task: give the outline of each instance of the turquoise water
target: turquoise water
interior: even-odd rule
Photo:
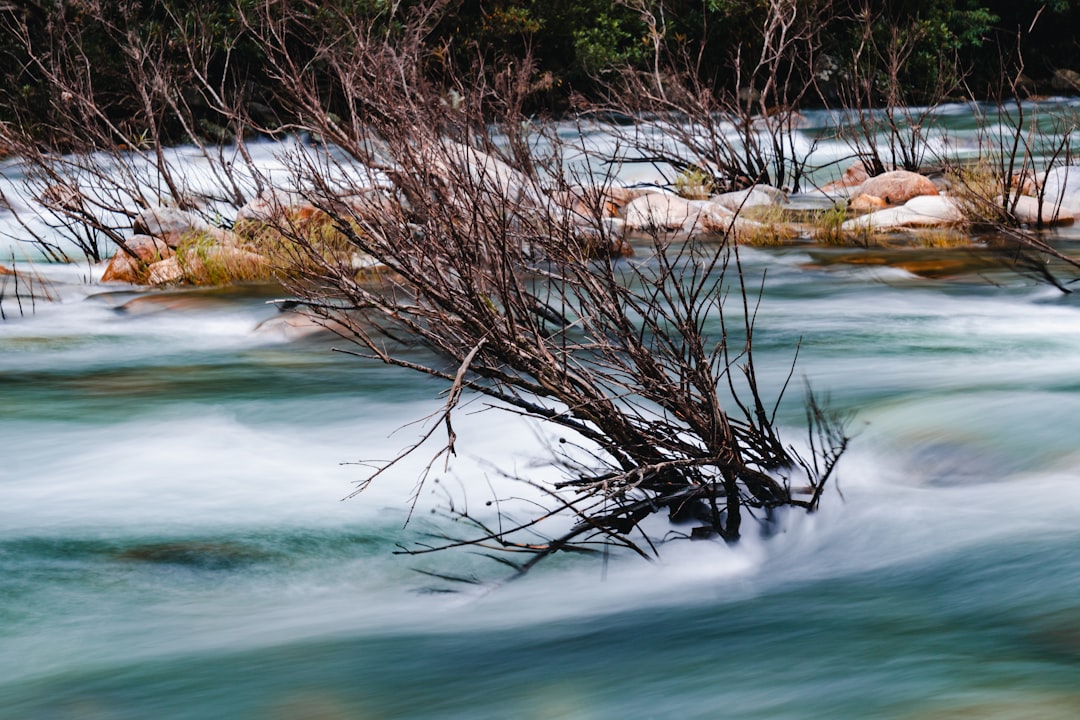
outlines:
[[[86,269],[38,265],[56,300],[10,316],[0,332],[0,718],[65,718],[1072,718],[1080,716],[1080,463],[1076,440],[1080,424],[1080,300],[1000,270],[927,279],[893,267],[833,262],[842,251],[790,248],[746,252],[750,274],[769,268],[756,345],[759,372],[772,389],[782,384],[796,343],[802,343],[797,372],[854,416],[856,438],[819,515],[785,515],[771,538],[751,533],[740,545],[669,543],[656,564],[633,557],[556,558],[525,578],[493,590],[469,585],[456,593],[418,570],[495,577],[499,567],[468,552],[411,558],[393,552],[449,525],[435,514],[443,486],[480,504],[491,492],[513,493],[493,467],[544,479],[551,473],[532,427],[469,404],[455,422],[463,455],[421,495],[412,523],[404,524],[422,456],[350,500],[366,460],[386,459],[416,439],[446,386],[331,350],[346,344],[278,311],[275,290],[145,292],[109,290],[85,282]],[[781,410],[793,430],[801,412],[797,390]]]

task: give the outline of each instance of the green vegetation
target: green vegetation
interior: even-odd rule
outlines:
[[[53,139],[54,117],[66,104],[37,60],[65,60],[65,47],[77,39],[89,63],[84,86],[120,130],[147,126],[148,115],[161,111],[131,96],[127,83],[132,65],[152,64],[191,87],[243,87],[243,93],[229,101],[242,106],[265,128],[275,127],[284,109],[267,73],[266,51],[243,26],[257,4],[250,0],[214,3],[203,0],[129,0],[101,5],[90,0],[0,4],[0,55],[4,67],[13,69],[0,78],[0,120],[33,124],[43,139]],[[439,20],[424,36],[427,71],[437,76],[449,67],[473,67],[482,73],[496,73],[507,63],[530,54],[536,76],[546,78],[527,101],[533,108],[564,109],[577,92],[598,98],[613,74],[623,67],[649,68],[656,60],[654,40],[661,39],[667,53],[685,53],[701,76],[716,86],[738,89],[730,58],[736,47],[748,58],[760,51],[761,29],[769,16],[771,3],[759,0],[639,0],[617,4],[602,0],[497,0],[489,4],[463,0],[444,3]],[[889,69],[875,65],[874,56],[900,59],[897,78],[914,104],[933,98],[962,77],[975,95],[999,95],[1002,57],[1022,57],[1024,70],[1040,93],[1068,90],[1050,85],[1056,70],[1076,65],[1073,29],[1080,23],[1080,5],[1061,1],[1035,5],[994,0],[797,0],[799,11],[824,18],[816,66],[802,69],[818,75],[821,98],[802,97],[803,104],[842,101],[845,84],[862,77],[876,93],[888,82]],[[300,0],[277,0],[270,5],[306,16],[306,28],[292,29],[297,49],[318,34],[337,34],[345,40],[350,19],[364,19],[388,37],[401,32],[417,0],[407,0],[392,14],[384,0],[357,0],[341,4],[338,14]],[[184,141],[194,132],[218,140],[235,130],[218,115],[213,99],[193,89],[174,99],[200,119],[195,128],[168,121],[161,126],[165,140]],[[188,52],[196,41],[205,62],[192,66]],[[317,68],[325,58],[299,57]]]

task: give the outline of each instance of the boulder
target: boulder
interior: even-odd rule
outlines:
[[[869,179],[869,175],[861,161],[857,161],[846,169],[843,175],[837,180],[829,183],[822,187],[821,191],[827,194],[832,195],[838,194],[845,195],[850,193]]]
[[[146,281],[149,266],[159,261],[173,256],[174,252],[164,240],[146,235],[135,235],[125,241],[125,245],[136,257],[119,248],[110,261],[101,279],[102,282],[124,282],[134,284],[140,284]]]
[[[1055,70],[1050,83],[1052,88],[1059,91],[1076,92],[1080,92],[1080,74],[1074,70],[1065,68],[1060,68]]]
[[[851,210],[863,212],[880,210],[886,207],[886,202],[880,197],[861,193],[851,200],[849,207]]]
[[[492,195],[505,202],[516,204],[539,204],[541,199],[535,189],[535,183],[525,174],[496,156],[469,145],[444,138],[440,146],[432,153],[430,166],[433,173],[446,179],[449,187],[453,188],[463,181]]]
[[[1080,213],[1080,166],[1072,166],[1066,165],[1051,169],[1047,174],[1043,182],[1043,191],[1046,202],[1059,204],[1062,209]]]
[[[271,188],[262,192],[239,209],[234,219],[234,227],[243,223],[274,224],[286,218],[290,221],[307,221],[323,211],[301,193],[279,189]],[[334,203],[328,203],[332,212],[339,213],[344,217],[353,214],[360,218],[400,214],[402,203],[389,190],[379,187],[354,189],[334,199]]]
[[[1020,223],[1028,224],[1058,225],[1069,224],[1075,222],[1075,215],[1072,211],[1063,208],[1048,200],[1044,201],[1041,208],[1037,198],[1026,196],[1020,196],[1015,199],[1015,206],[1012,211],[1014,216]],[[994,200],[1000,205],[1003,201],[1000,196]]]
[[[134,235],[123,244],[144,263],[149,264],[168,258],[175,254],[173,249],[161,239],[147,235]]]
[[[1028,98],[1037,94],[1037,86],[1034,80],[1025,74],[1021,72],[1016,78],[1016,87],[1018,95],[1022,98]]]
[[[175,283],[184,279],[184,272],[180,265],[176,255],[164,260],[151,264],[147,270],[147,282],[151,285],[165,285]]]
[[[894,170],[868,179],[861,185],[861,193],[881,198],[888,205],[902,205],[913,198],[921,196],[936,196],[939,192],[937,186],[928,178],[917,173],[903,170]]]
[[[786,202],[787,194],[782,190],[766,185],[759,184],[744,190],[725,193],[713,196],[710,200],[734,212],[747,208],[754,207],[780,205]]]
[[[176,235],[192,231],[205,231],[211,228],[210,224],[193,213],[168,207],[159,207],[146,210],[138,215],[133,222],[133,229],[136,233],[158,237],[163,237],[167,235]]]
[[[287,211],[296,213],[302,218],[307,218],[314,214],[317,209],[299,193],[273,188],[268,188],[253,198],[238,210],[234,220],[234,225],[250,221],[263,223],[272,222],[282,217]]]
[[[650,231],[675,231],[687,235],[702,233],[718,235],[731,233],[740,238],[759,236],[793,237],[799,233],[787,224],[771,225],[744,218],[720,204],[707,200],[688,200],[672,194],[654,193],[634,200],[624,208],[624,219],[627,230]]]
[[[1036,174],[1029,170],[1019,173],[1014,173],[1010,179],[1010,187],[1019,190],[1020,194],[1033,197],[1037,197],[1041,186],[1041,180]]]
[[[668,231],[681,230],[689,224],[692,228],[707,211],[702,205],[702,201],[691,201],[674,194],[658,192],[654,192],[636,198],[623,207],[622,213],[627,229],[634,231],[649,231],[653,230]]]
[[[966,218],[955,202],[947,196],[936,195],[915,197],[902,206],[887,208],[844,222],[840,229],[850,232],[865,230],[884,231],[898,229],[944,227],[962,223]]]
[[[609,202],[614,205],[617,211],[621,209],[634,200],[645,195],[652,193],[656,193],[656,189],[651,187],[633,187],[607,186],[609,187],[597,188],[591,192],[599,192]]]

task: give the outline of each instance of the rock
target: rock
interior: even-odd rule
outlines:
[[[86,198],[78,187],[61,183],[46,186],[42,192],[36,199],[44,206],[51,209],[72,212],[77,212],[83,209]]]
[[[963,213],[953,200],[946,196],[935,195],[915,197],[902,206],[887,208],[843,222],[841,230],[851,232],[865,230],[885,231],[894,229],[944,227],[961,223],[965,220]]]
[[[903,207],[916,214],[928,218],[935,218],[947,224],[956,224],[964,222],[966,218],[959,206],[953,199],[947,196],[935,194],[915,197],[908,201]]]
[[[133,229],[136,233],[158,237],[163,237],[167,235],[177,235],[192,231],[207,231],[212,227],[206,221],[190,212],[166,207],[159,207],[147,210],[139,214],[133,221]]]
[[[754,207],[780,205],[786,202],[787,194],[782,190],[765,185],[758,184],[744,190],[725,193],[711,197],[710,200],[734,212],[747,208]]]
[[[535,190],[535,185],[529,177],[497,157],[469,145],[445,138],[441,143],[442,147],[434,152],[431,161],[431,168],[433,172],[446,178],[449,187],[453,188],[463,182],[492,194],[500,200],[514,204],[539,204],[541,199]],[[463,179],[463,170],[468,174]]]
[[[175,254],[173,249],[161,239],[146,235],[135,235],[125,241],[125,246],[147,265],[170,257]]]
[[[1080,166],[1066,166],[1054,168],[1048,172],[1043,182],[1043,191],[1046,202],[1059,204],[1061,208],[1076,213],[1080,213]]]
[[[886,207],[885,201],[880,197],[864,193],[860,193],[849,203],[849,208],[856,211],[874,211]]]
[[[265,190],[238,210],[234,220],[234,227],[244,223],[275,224],[286,218],[291,221],[307,221],[324,211],[300,193],[272,188]],[[351,193],[334,199],[336,206],[331,208],[332,212],[339,213],[343,217],[353,214],[360,218],[383,216],[400,213],[402,203],[386,189],[379,187],[352,189]]]
[[[1024,196],[1015,197],[1016,204],[1012,211],[1015,218],[1020,222],[1026,224],[1057,225],[1070,224],[1075,221],[1075,214],[1071,211],[1061,207],[1046,199],[1040,209],[1038,199],[1034,197]],[[1000,207],[1003,201],[1000,196],[994,200]]]
[[[888,205],[902,205],[914,197],[938,195],[939,191],[936,185],[928,178],[920,174],[902,170],[894,170],[868,179],[862,185],[861,190],[863,194],[879,197]]]
[[[1037,197],[1041,186],[1040,178],[1035,175],[1032,171],[1028,170],[1021,173],[1014,173],[1010,180],[1010,187],[1019,190],[1020,194],[1033,197]]]
[[[124,282],[134,284],[143,284],[147,277],[147,268],[154,263],[173,256],[174,252],[164,240],[146,235],[135,235],[125,241],[125,246],[137,257],[133,257],[122,249],[118,249],[110,261],[101,279],[102,282]]]
[[[186,236],[195,233],[207,234],[220,244],[237,244],[238,240],[231,232],[211,225],[200,217],[189,212],[166,207],[160,207],[141,212],[134,220],[132,226],[134,232],[163,239],[174,250]]]
[[[664,193],[653,193],[634,200],[623,209],[625,223],[628,230],[647,231],[675,231],[687,235],[703,233],[717,235],[732,233],[737,237],[744,238],[765,235],[775,238],[792,237],[798,234],[795,229],[785,224],[771,225],[744,218],[720,204],[707,200],[688,200],[676,195]]]
[[[822,187],[821,191],[826,194],[848,194],[861,185],[869,179],[869,175],[861,161],[857,161],[846,169],[843,175],[837,180],[829,183]]]
[[[183,280],[184,276],[184,272],[180,265],[176,256],[174,256],[150,265],[147,270],[147,280],[148,284],[157,286],[171,284]]]
[[[682,229],[689,223],[694,226],[706,211],[700,206],[700,201],[691,201],[670,193],[653,192],[634,199],[621,210],[628,230],[645,231],[655,230],[670,231]]]
[[[634,200],[645,195],[652,193],[656,193],[656,189],[649,187],[628,187],[608,186],[610,187],[598,188],[595,191],[599,193],[615,206],[617,212]]]
[[[315,206],[298,193],[283,190],[275,188],[268,188],[249,201],[237,211],[234,221],[234,225],[246,222],[256,222],[263,223],[272,222],[284,216],[287,211],[297,211],[301,217],[309,217],[316,212]]]
[[[15,271],[5,266],[0,265],[0,275],[15,275]]]
[[[1050,83],[1052,88],[1056,90],[1075,92],[1080,92],[1080,73],[1070,69],[1064,68],[1060,68],[1055,70]]]

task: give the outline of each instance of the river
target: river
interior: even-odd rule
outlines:
[[[439,504],[440,484],[428,484],[411,523],[404,524],[421,457],[349,500],[365,460],[384,459],[408,445],[424,428],[413,423],[439,409],[444,384],[331,351],[344,341],[285,323],[274,287],[148,291],[88,282],[99,269],[16,258],[16,266],[37,272],[50,297],[19,309],[6,285],[0,336],[0,718],[897,718],[1074,718],[1080,715],[1080,420],[1080,300],[1001,268],[954,269],[931,277],[864,260],[874,251],[796,246],[747,250],[743,257],[753,278],[768,268],[756,345],[759,373],[775,390],[802,340],[797,370],[838,409],[853,411],[855,438],[817,515],[787,514],[769,538],[752,532],[739,544],[670,542],[654,564],[631,556],[554,558],[523,579],[493,589],[469,586],[456,593],[418,569],[456,575],[491,571],[490,561],[462,552],[413,557],[393,553],[448,522],[427,512]],[[542,476],[547,470],[535,427],[484,411],[475,402],[455,421],[462,453],[440,483],[483,499],[498,467]],[[911,249],[905,257],[937,261],[964,251]],[[782,410],[785,425],[799,424],[798,390]],[[1073,252],[1080,233],[1064,229],[1053,241]],[[952,136],[974,138],[973,124],[960,117]]]

